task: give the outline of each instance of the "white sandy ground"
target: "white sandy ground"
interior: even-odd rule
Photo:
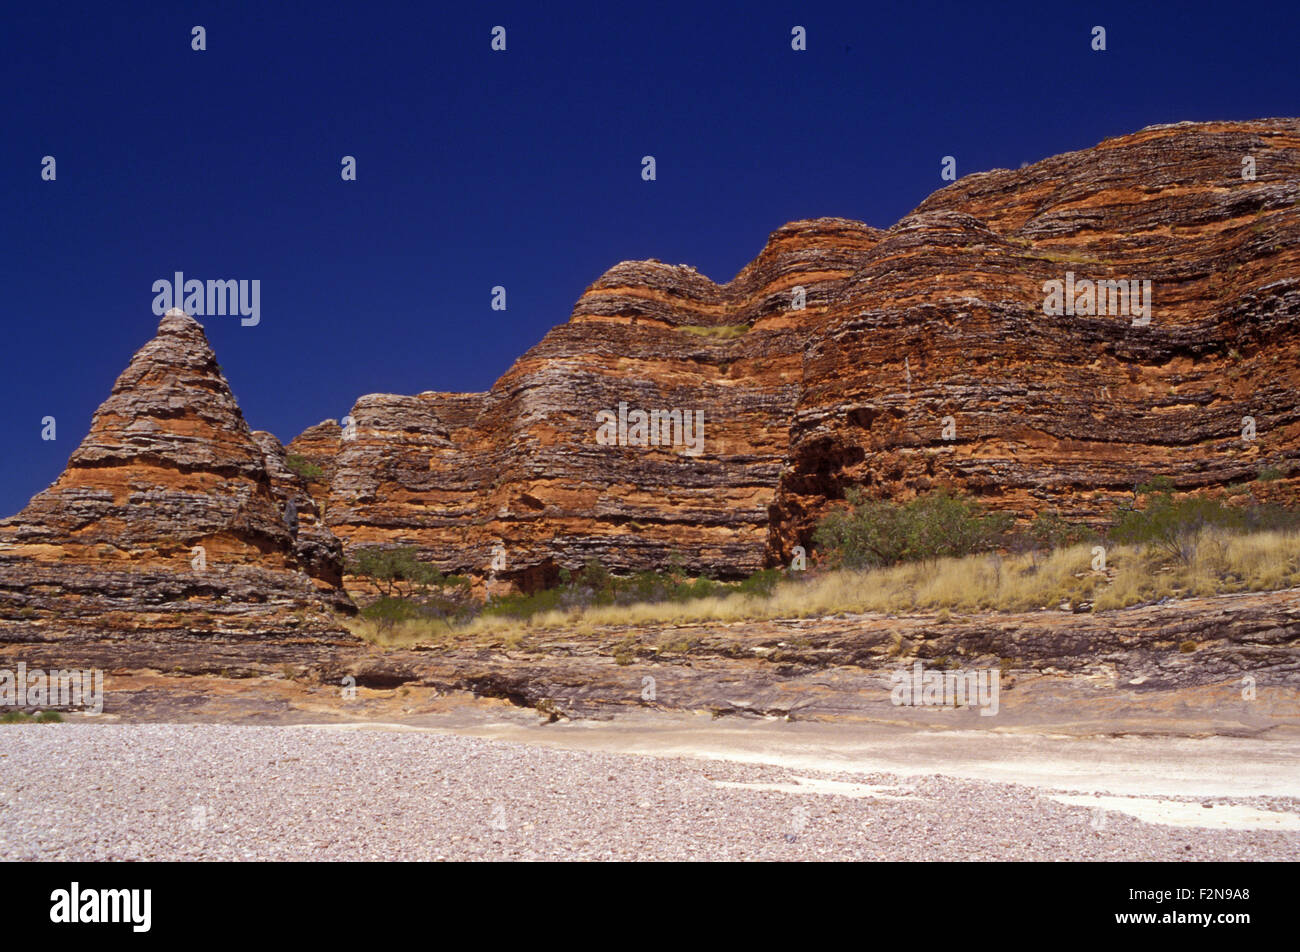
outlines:
[[[878,798],[898,800],[906,800],[914,791],[900,793],[904,787],[881,786],[801,776],[793,776],[789,782],[746,782],[714,781],[717,786],[737,789],[768,790],[794,794],[843,796],[857,798]]]
[[[1225,804],[1207,810],[1199,805],[1204,798],[1300,797],[1300,737],[1294,735],[1259,738],[1216,736],[1197,738],[1159,736],[1083,737],[1050,734],[920,730],[865,724],[791,723],[774,719],[720,723],[706,715],[632,715],[613,721],[587,721],[540,725],[528,716],[486,716],[473,712],[451,716],[442,724],[400,725],[400,729],[445,731],[573,749],[769,765],[800,771],[859,774],[887,773],[903,777],[936,776],[1030,786],[1046,793],[1067,791],[1089,797],[1058,795],[1059,801],[1127,813],[1148,823],[1218,829],[1300,829],[1300,816]],[[785,792],[884,796],[859,785],[830,784],[804,777]],[[338,725],[332,729],[386,729],[397,725]],[[1195,809],[1159,797],[1196,798]]]
[[[1148,823],[1213,829],[1300,830],[1300,814],[1261,810],[1241,804],[1220,804],[1206,809],[1202,803],[1138,798],[1052,795],[1051,799],[1064,803],[1092,808],[1126,813]]]
[[[758,721],[719,722],[689,715],[639,715],[615,721],[538,725],[531,714],[498,710],[429,715],[403,723],[282,726],[85,722],[0,726],[0,860],[564,859],[667,860],[1288,860],[1300,855],[1300,803],[1296,743],[1288,738],[1089,738]]]

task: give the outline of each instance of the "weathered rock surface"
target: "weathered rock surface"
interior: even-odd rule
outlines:
[[[856,484],[890,498],[950,485],[1023,515],[1052,506],[1075,518],[1099,518],[1140,480],[1171,474],[1182,488],[1217,488],[1300,458],[1300,119],[1153,127],[1020,170],[974,174],[939,192],[886,232],[836,217],[793,223],[776,231],[758,257],[724,286],[683,265],[624,261],[587,288],[571,314],[484,393],[361,396],[345,424],[324,420],[287,447],[321,471],[300,477],[273,436],[249,431],[197,323],[171,314],[122,375],[59,480],[0,526],[0,644],[46,645],[50,659],[79,644],[98,659],[129,642],[141,664],[262,671],[270,659],[325,674],[342,671],[349,644],[334,613],[351,607],[341,587],[343,546],[412,545],[439,567],[534,588],[595,556],[614,571],[662,567],[677,553],[693,572],[733,578],[787,560],[828,506]],[[1172,607],[1129,643],[1122,639],[1143,610],[1044,622],[1043,616],[990,616],[922,639],[946,641],[944,654],[1011,654],[1041,665],[1111,655],[1130,668],[1151,643],[1162,671],[1180,663],[1171,639],[1224,644],[1199,657],[1204,671],[1227,678],[1238,667],[1291,673],[1296,623],[1290,594]],[[1044,283],[1076,278],[1152,282],[1150,324],[1119,314],[1047,314]],[[684,427],[667,426],[660,446],[602,439],[602,414],[622,408],[704,416],[699,452]],[[445,684],[467,686],[509,676],[508,655],[456,658]],[[1260,484],[1259,494],[1291,502],[1298,476]],[[934,620],[887,622],[907,640]],[[1254,157],[1256,178],[1241,177],[1243,156]]]
[[[530,631],[521,641],[493,639],[393,651],[327,637],[258,640],[230,638],[0,644],[0,668],[92,665],[108,671],[106,712],[134,718],[170,720],[279,717],[299,709],[292,719],[382,718],[438,710],[472,697],[499,699],[553,718],[605,718],[634,711],[657,710],[831,721],[870,721],[968,730],[1039,729],[1076,733],[1253,734],[1300,726],[1300,589],[1168,602],[1094,615],[1055,611],[957,616],[942,624],[934,616],[870,614],[755,622],[601,628],[586,635],[563,629]],[[998,671],[998,714],[983,716],[974,705],[896,706],[890,696],[894,671],[911,672],[918,662],[925,671]],[[360,703],[339,689],[346,684],[361,689],[361,701],[400,687],[387,704]]]
[[[1078,517],[1100,517],[1134,484],[1165,474],[1185,490],[1253,479],[1262,467],[1296,459],[1300,444],[1300,122],[1282,121],[1163,125],[1018,170],[973,174],[936,193],[894,228],[832,306],[831,330],[810,342],[804,365],[804,385],[791,430],[790,467],[782,477],[773,526],[773,550],[783,553],[806,533],[826,502],[854,483],[886,496],[935,485],[955,485],[981,495],[992,505],[1022,512],[1056,506]],[[1147,326],[1112,314],[1046,316],[1044,282],[1066,279],[1069,271],[1079,280],[1150,280],[1153,303]],[[1293,479],[1273,487],[1274,494],[1294,499]],[[1257,178],[1243,180],[1242,159],[1256,161]],[[1257,439],[1242,439],[1245,417],[1255,420]],[[952,417],[953,440],[943,439],[944,417]]]
[[[554,581],[560,567],[576,568],[593,556],[617,571],[665,564],[675,552],[719,575],[741,576],[763,567],[771,506],[788,443],[787,432],[799,391],[803,345],[835,288],[850,276],[880,233],[856,222],[829,219],[790,225],[776,232],[762,256],[722,288],[685,266],[628,262],[614,267],[584,294],[570,319],[519,360],[488,394],[364,395],[349,413],[356,429],[350,438],[329,420],[291,442],[289,450],[332,472],[323,504],[328,525],[350,547],[381,544],[412,545],[443,569],[486,576],[499,546],[506,563],[498,575],[529,588]],[[686,446],[607,446],[596,443],[597,411],[618,412],[620,402],[636,408],[704,412],[703,452],[690,456]],[[716,340],[693,331],[745,327],[740,337]],[[791,287],[805,288],[807,310],[790,313]]]
[[[305,479],[306,487],[315,500],[324,500],[328,495],[329,486],[334,477],[342,433],[338,420],[328,419],[302,432],[286,450],[286,456],[291,454],[299,456],[306,462],[320,471],[319,475],[314,474]],[[318,510],[323,524],[325,512]]]
[[[974,614],[941,623],[932,615],[844,615],[827,618],[606,628],[585,637],[561,630],[532,632],[516,647],[452,645],[359,658],[351,670],[375,683],[407,681],[505,699],[555,715],[597,717],[642,707],[805,718],[943,719],[944,711],[902,712],[889,701],[889,673],[921,663],[926,670],[995,668],[1002,670],[1002,689],[1011,694],[1026,675],[1057,678],[1066,691],[1057,700],[1090,699],[1097,722],[1105,720],[1119,698],[1129,698],[1135,711],[1167,694],[1218,685],[1233,704],[1267,691],[1270,705],[1247,703],[1240,708],[1300,725],[1300,591],[1294,590],[1182,600],[1091,615],[1054,611]],[[996,726],[997,718],[975,717],[979,727]],[[646,678],[652,679],[653,695],[646,697]]]
[[[342,542],[325,527],[310,489],[310,482],[289,468],[286,462],[287,453],[276,437],[265,431],[255,431],[251,434],[263,454],[275,499],[285,517],[286,525],[293,540],[293,553],[301,568],[317,582],[317,586],[335,596],[336,607],[344,607],[338,596],[342,588],[344,558]]]
[[[531,589],[594,556],[614,570],[662,568],[675,552],[694,571],[730,578],[789,560],[794,544],[808,544],[815,521],[851,485],[894,498],[941,486],[964,489],[1023,516],[1048,507],[1080,519],[1100,519],[1140,481],[1168,474],[1184,489],[1223,486],[1300,457],[1300,120],[1156,126],[1022,169],[973,174],[940,191],[886,232],[840,218],[797,222],[775,231],[761,254],[730,283],[719,286],[689,267],[652,261],[619,263],[584,292],[567,323],[554,329],[484,394],[364,395],[354,407],[351,439],[327,422],[306,432],[289,446],[330,473],[312,487],[344,545],[411,544],[443,569],[486,576],[498,546],[506,561],[498,576]],[[1151,323],[1135,327],[1131,315],[1047,315],[1044,284],[1068,273],[1083,281],[1151,281]],[[681,445],[601,445],[597,413],[627,409],[703,411],[704,439],[698,455]],[[1270,484],[1272,498],[1294,499],[1295,478]],[[1257,177],[1244,180],[1242,158],[1254,157]],[[1257,437],[1243,440],[1244,417],[1253,418]]]
[[[122,640],[163,648],[174,639],[211,643],[227,638],[337,639],[344,635],[334,613],[352,607],[341,587],[340,543],[314,522],[315,508],[303,483],[282,465],[283,450],[268,433],[260,441],[249,431],[198,322],[175,310],[162,318],[156,337],[137,352],[94,417],[90,431],[55,484],[35,497],[20,514],[0,522],[0,640],[15,643]],[[294,496],[303,500],[296,539],[286,520],[285,503]]]

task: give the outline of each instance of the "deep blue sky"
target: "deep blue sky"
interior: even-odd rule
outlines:
[[[0,141],[4,339],[0,357],[0,516],[13,513],[56,478],[128,359],[155,331],[152,283],[181,269],[190,277],[260,279],[261,325],[241,328],[237,317],[202,319],[249,423],[287,440],[323,418],[343,416],[362,393],[485,389],[552,326],[564,322],[581,291],[618,260],[651,257],[692,264],[717,281],[730,280],[783,222],[827,214],[888,227],[940,186],[940,157],[953,154],[963,174],[1035,160],[1159,122],[1294,115],[1300,112],[1296,3],[821,4],[817,3],[384,4],[257,4],[6,4],[0,26],[3,137]],[[508,52],[489,50],[491,27],[507,27]],[[358,157],[358,181],[340,180],[342,155]],[[658,181],[642,182],[640,157],[657,157]],[[790,28],[807,27],[808,51],[790,50]],[[490,310],[490,288],[507,287],[508,311]],[[1107,27],[1107,52],[1090,50],[1090,29]],[[57,181],[40,180],[41,156],[57,158]],[[57,441],[39,439],[44,415],[58,418]],[[208,50],[192,52],[190,28],[205,26]]]

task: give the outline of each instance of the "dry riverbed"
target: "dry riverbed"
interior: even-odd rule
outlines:
[[[466,705],[397,721],[329,724],[114,723],[88,718],[62,724],[0,726],[0,857],[7,860],[228,859],[1012,860],[1017,859],[1282,860],[1300,855],[1300,760],[1293,737],[1073,737],[1030,732],[992,733],[649,714],[601,722],[539,725],[535,714],[499,706]]]

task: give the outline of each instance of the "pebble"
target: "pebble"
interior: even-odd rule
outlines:
[[[141,723],[0,726],[0,747],[8,756],[0,780],[0,860],[548,860],[1158,860],[1185,859],[1195,843],[1195,860],[1293,860],[1300,852],[1300,832],[1203,829],[1154,825],[1111,811],[1102,830],[1091,828],[1092,809],[1057,803],[1031,787],[951,778],[798,772],[767,765],[560,749],[458,735],[303,727]],[[716,783],[789,784],[801,775],[897,789],[899,800],[720,786]],[[1266,808],[1300,810],[1294,798],[1217,799],[1219,803],[1247,802]]]

